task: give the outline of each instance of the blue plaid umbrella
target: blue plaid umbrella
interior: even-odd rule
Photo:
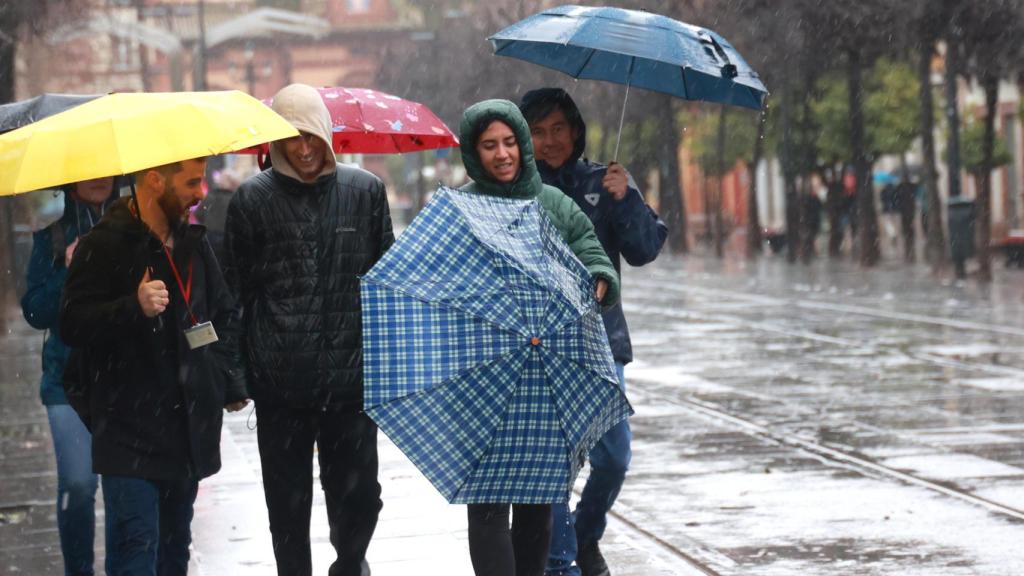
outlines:
[[[594,283],[536,201],[488,197],[442,188],[362,281],[364,372],[364,401],[367,413],[451,503],[551,503],[564,501],[588,451],[607,430],[632,412],[620,389],[602,320],[592,294]]]
[[[626,85],[626,98],[631,85],[689,100],[698,100],[760,109],[768,91],[757,75],[732,45],[713,31],[652,13],[608,7],[589,7],[566,5],[545,10],[513,24],[490,37],[495,54],[520,59],[560,71],[575,78],[601,80]],[[624,117],[625,101],[619,131]],[[615,157],[619,154],[617,141]]]

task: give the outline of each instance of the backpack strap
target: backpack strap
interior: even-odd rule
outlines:
[[[67,246],[65,232],[60,220],[58,220],[49,225],[51,236],[51,244],[53,252],[53,262],[59,266],[63,266],[65,261]]]

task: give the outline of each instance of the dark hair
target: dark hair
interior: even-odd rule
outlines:
[[[568,93],[560,88],[542,88],[527,92],[523,97],[519,106],[522,113],[529,125],[542,120],[557,110],[562,111],[573,130],[581,131],[583,124],[582,118],[578,108]]]
[[[489,113],[481,117],[479,121],[474,125],[471,134],[471,140],[474,148],[479,144],[479,140],[482,134],[493,122],[498,121],[507,126],[515,133],[515,131],[504,116],[496,112],[494,113]],[[517,146],[518,144],[518,135],[517,137]]]
[[[147,168],[135,172],[134,177],[136,185],[145,174],[151,171],[157,171],[162,175],[169,178],[174,174],[181,171],[183,168],[183,161],[179,161],[159,166]]]

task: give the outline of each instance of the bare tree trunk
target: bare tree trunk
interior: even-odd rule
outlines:
[[[747,257],[754,258],[762,254],[763,242],[761,227],[759,219],[758,190],[757,186],[758,168],[763,156],[764,141],[767,117],[767,108],[763,108],[758,115],[758,123],[756,139],[754,144],[753,157],[750,169],[750,185],[748,195],[748,204]]]
[[[986,73],[982,79],[982,85],[985,95],[987,114],[984,121],[984,134],[982,146],[983,157],[977,201],[977,234],[976,243],[979,268],[979,280],[987,282],[992,280],[990,241],[991,233],[991,179],[995,141],[995,124],[996,120],[999,78],[996,74]]]
[[[849,105],[851,128],[851,150],[853,157],[857,186],[857,204],[860,238],[860,262],[862,266],[873,267],[879,262],[880,250],[878,240],[878,224],[871,179],[871,164],[868,158],[865,143],[865,131],[862,96],[862,61],[859,49],[851,49],[847,51]]]
[[[841,257],[841,250],[844,234],[842,223],[844,197],[842,183],[842,167],[837,168],[834,164],[822,171],[826,187],[825,212],[829,222],[828,254],[830,259],[837,259]]]
[[[680,145],[680,132],[677,126],[671,96],[660,95],[660,114],[661,140],[659,170],[659,213],[668,228],[668,244],[673,253],[684,254],[688,252],[686,211],[681,179],[678,153]]]
[[[716,256],[721,259],[724,255],[724,239],[725,235],[723,219],[724,187],[724,182],[726,174],[725,157],[725,151],[727,132],[727,111],[724,104],[720,106],[717,146],[716,152],[717,156],[718,172],[716,196],[714,206],[714,244]]]
[[[934,270],[940,271],[945,269],[948,263],[942,214],[942,201],[939,194],[938,177],[936,162],[936,149],[934,135],[934,100],[931,85],[931,62],[935,41],[931,34],[922,30],[921,52],[918,63],[918,78],[920,86],[921,112],[921,134],[922,140],[924,177],[927,211],[922,222],[926,232],[926,250],[927,260]]]

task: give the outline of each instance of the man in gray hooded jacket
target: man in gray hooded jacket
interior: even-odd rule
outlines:
[[[249,392],[255,403],[264,487],[278,572],[282,576],[311,575],[310,526],[314,443],[318,449],[321,485],[325,493],[331,541],[338,555],[329,572],[330,576],[354,576],[370,573],[364,559],[381,507],[375,425],[362,410],[362,366],[359,276],[368,272],[394,241],[385,187],[379,178],[360,169],[337,164],[333,153],[330,115],[316,88],[295,83],[277,92],[272,108],[300,131],[299,136],[270,144],[272,167],[242,183],[230,202],[225,230],[226,277],[243,308],[245,361]]]

